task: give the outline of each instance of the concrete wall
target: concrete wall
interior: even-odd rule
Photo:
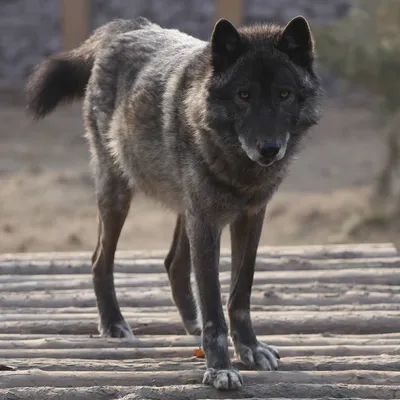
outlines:
[[[21,88],[27,75],[34,65],[47,56],[61,49],[61,32],[60,28],[61,0],[0,0],[0,89],[16,89]],[[133,18],[139,15],[145,16],[166,27],[174,27],[205,39],[209,36],[214,20],[214,0],[91,0],[92,29],[114,18]],[[326,24],[331,22],[345,14],[352,0],[247,0],[245,14],[245,22],[262,21],[274,21],[284,23],[294,16],[300,14],[304,15],[314,24]]]

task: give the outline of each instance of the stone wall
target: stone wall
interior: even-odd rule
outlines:
[[[34,65],[47,56],[61,49],[60,21],[61,7],[61,0],[0,0],[0,89],[17,89],[22,87],[27,75]],[[205,39],[209,36],[214,20],[214,0],[91,0],[91,7],[92,13],[91,28],[94,28],[114,18],[133,18],[139,15],[144,16],[166,27],[174,27]],[[264,21],[273,21],[284,23],[294,16],[300,14],[305,15],[312,24],[327,24],[346,14],[352,0],[247,0],[245,15],[245,22]]]
[[[57,0],[0,0],[0,89],[11,89],[21,87],[25,78],[33,66],[47,56],[59,50],[61,46],[60,27],[60,2]]]
[[[214,0],[108,0],[92,0],[92,27],[96,27],[113,18],[133,18],[139,15],[144,16],[166,27],[174,27],[205,39],[209,36],[214,20]],[[247,0],[245,7],[245,22],[272,22],[285,23],[296,15],[305,15],[312,24],[327,24],[346,14],[352,0]]]

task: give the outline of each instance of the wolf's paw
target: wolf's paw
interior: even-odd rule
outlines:
[[[101,336],[107,338],[119,338],[131,341],[138,341],[132,332],[132,331],[128,324],[124,320],[120,322],[107,325],[104,325],[100,323],[99,327],[99,331]]]
[[[278,361],[280,357],[278,350],[261,342],[257,342],[254,346],[249,346],[242,344],[237,344],[235,347],[236,354],[241,362],[251,369],[260,370],[276,370],[278,366]]]
[[[233,390],[238,389],[243,385],[243,380],[241,375],[238,370],[234,369],[224,370],[216,370],[210,367],[205,373],[203,379],[203,383],[214,387],[219,390]]]

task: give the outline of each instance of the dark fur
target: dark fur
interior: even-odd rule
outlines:
[[[135,21],[114,21],[100,28],[78,49],[57,55],[42,63],[31,76],[28,86],[28,107],[35,118],[44,117],[61,102],[84,96],[84,112],[86,132],[92,154],[99,214],[99,239],[93,258],[93,279],[100,317],[100,331],[104,336],[132,337],[131,330],[122,317],[115,294],[113,279],[114,254],[133,194],[141,192],[159,201],[178,214],[172,245],[165,262],[174,298],[188,334],[202,334],[207,366],[204,382],[220,389],[240,388],[242,380],[239,372],[232,368],[228,353],[227,328],[221,303],[218,270],[221,230],[229,223],[232,240],[232,278],[228,308],[231,337],[239,358],[252,369],[276,369],[278,353],[271,347],[258,342],[252,328],[250,316],[250,297],[256,256],[266,205],[284,177],[289,163],[298,149],[304,133],[319,120],[321,88],[313,69],[314,49],[307,22],[299,16],[285,27],[263,25],[236,29],[225,19],[217,23],[209,42],[204,42],[175,30],[164,29],[142,18]],[[200,319],[190,283],[190,266],[194,269],[199,295]]]

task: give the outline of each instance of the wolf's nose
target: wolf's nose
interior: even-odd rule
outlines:
[[[277,141],[269,140],[265,140],[258,143],[258,150],[261,155],[266,158],[273,158],[277,156],[279,152],[281,147]]]

